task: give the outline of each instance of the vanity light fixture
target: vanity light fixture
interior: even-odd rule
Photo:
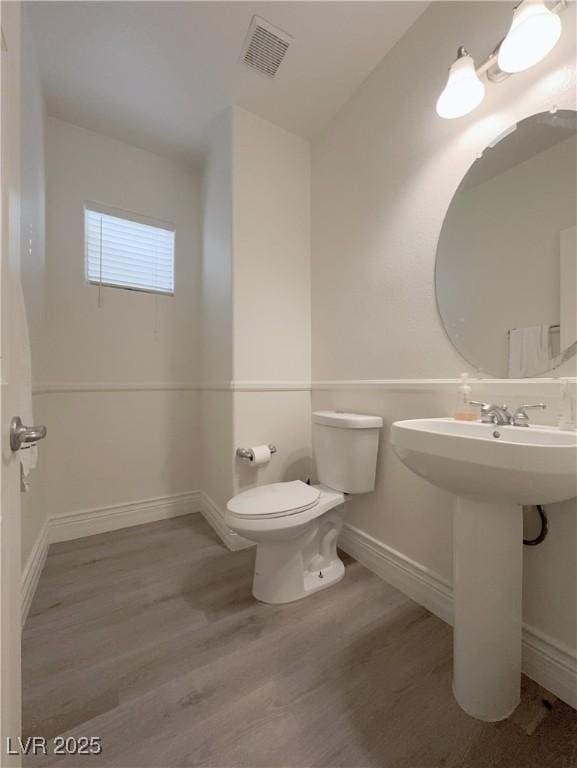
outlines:
[[[512,74],[527,69],[542,60],[554,47],[558,41],[561,33],[561,21],[558,14],[565,8],[567,0],[561,0],[550,10],[543,0],[522,0],[515,9],[511,26],[506,36],[497,46],[493,52],[479,67],[475,68],[474,60],[463,46],[459,46],[457,58],[450,68],[447,83],[437,101],[436,110],[439,116],[446,119],[458,118],[471,112],[482,102],[485,92],[485,87],[481,78],[484,74],[490,82],[500,82]]]
[[[513,73],[523,71],[538,63],[551,51],[558,42],[561,32],[561,21],[558,14],[548,9],[541,0],[523,0],[514,12],[512,23],[508,33],[500,46],[498,56],[498,65],[501,70],[508,73]]]
[[[479,78],[475,69],[474,60],[462,45],[457,51],[457,58],[450,68],[447,83],[436,104],[436,112],[445,119],[451,119],[463,116],[474,110],[483,100],[485,92],[485,86]]]

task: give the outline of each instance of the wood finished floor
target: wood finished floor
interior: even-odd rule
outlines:
[[[161,768],[190,765],[199,768],[337,768],[577,768],[577,714],[525,679],[522,704],[509,721],[485,725],[462,713],[451,694],[451,628],[350,559],[342,583],[297,603],[276,607],[257,603],[250,595],[254,550],[231,553],[224,548],[199,514],[52,545],[23,635],[24,735],[101,736],[104,753],[98,757],[27,757],[25,765]]]

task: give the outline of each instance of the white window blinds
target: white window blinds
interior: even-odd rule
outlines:
[[[89,283],[145,291],[169,294],[174,294],[174,227],[168,224],[93,204],[86,203],[85,208],[85,247],[86,277]]]

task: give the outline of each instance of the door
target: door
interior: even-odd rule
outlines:
[[[21,626],[20,589],[21,575],[20,552],[20,465],[17,453],[10,448],[10,423],[13,417],[18,415],[19,397],[19,359],[15,336],[14,311],[16,298],[14,288],[20,278],[19,266],[20,248],[19,174],[20,168],[19,137],[20,120],[19,83],[20,4],[3,0],[0,4],[0,24],[2,32],[2,48],[0,68],[1,109],[0,124],[0,195],[1,199],[0,236],[0,424],[1,450],[0,477],[0,767],[20,765],[19,755],[8,755],[8,737],[15,743],[21,733]]]

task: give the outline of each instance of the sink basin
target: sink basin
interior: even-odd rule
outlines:
[[[393,423],[390,440],[401,461],[419,476],[457,496],[453,517],[453,557],[454,625],[453,690],[457,701],[467,713],[481,720],[494,721],[505,719],[514,711],[520,699],[522,617],[523,505],[554,503],[577,496],[577,433],[539,426],[519,427],[455,421],[451,417],[402,421]]]
[[[391,442],[403,463],[421,477],[442,488],[461,496],[489,501],[509,502],[522,505],[553,503],[575,497],[577,493],[577,433],[549,427],[533,426],[528,427],[498,426],[476,422],[459,422],[447,417],[401,421],[392,425]]]

